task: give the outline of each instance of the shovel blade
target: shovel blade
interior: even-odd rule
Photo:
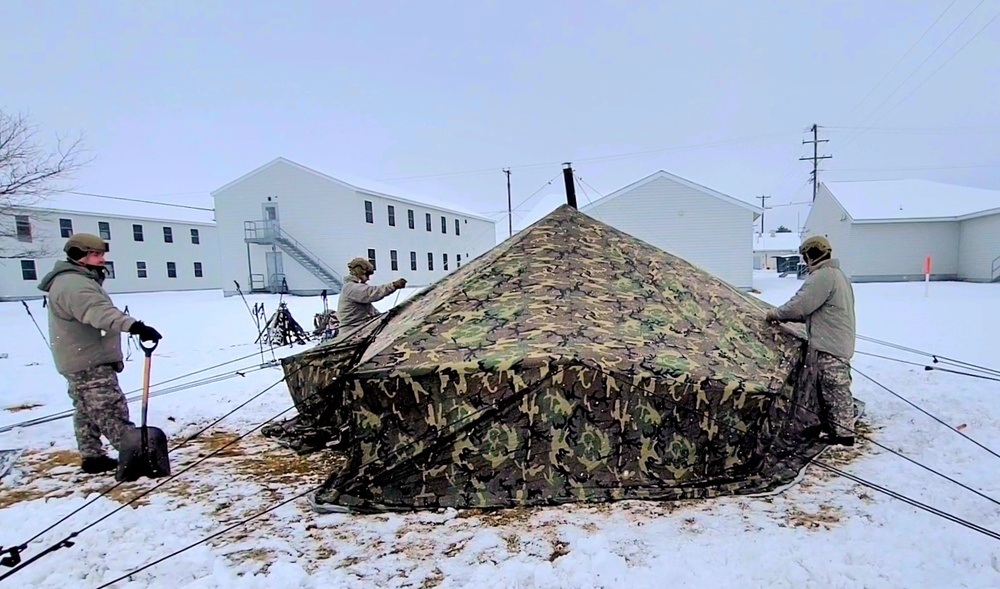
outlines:
[[[144,476],[151,478],[158,478],[170,475],[170,467],[167,444],[167,437],[161,429],[154,427],[145,427],[146,433],[146,445],[143,444],[143,427],[137,427],[126,431],[121,438],[116,479],[120,482],[128,482],[137,480]]]

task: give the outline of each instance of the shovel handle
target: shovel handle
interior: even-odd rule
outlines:
[[[156,349],[158,345],[158,341],[146,342],[140,339],[139,342],[140,347],[144,352],[147,357],[151,357],[152,353]]]

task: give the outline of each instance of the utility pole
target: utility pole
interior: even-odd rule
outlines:
[[[764,220],[765,200],[770,198],[770,196],[761,195],[757,198],[760,198],[762,211],[761,218],[761,230],[760,232],[763,237],[764,231]]]
[[[510,176],[511,172],[509,168],[506,168],[502,170],[505,174],[507,179],[507,188],[508,210],[509,237],[513,236],[512,235],[512,214],[511,195],[511,191]]]
[[[818,156],[818,144],[828,142],[828,139],[818,140],[818,125],[813,124],[811,128],[813,135],[812,141],[803,140],[802,144],[813,144],[814,153],[812,157],[806,157],[798,158],[801,160],[813,160],[812,180],[813,186],[813,201],[814,203],[817,195],[818,179],[818,163],[820,160],[833,158],[831,155]]]
[[[564,166],[563,171],[567,197],[567,203],[574,209],[578,209],[575,191],[574,177],[571,163],[567,162],[563,164]]]

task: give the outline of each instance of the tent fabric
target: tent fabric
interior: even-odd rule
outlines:
[[[677,499],[762,491],[791,480],[819,449],[803,442],[802,429],[820,423],[812,375],[803,369],[804,344],[798,335],[764,322],[764,305],[690,264],[565,205],[513,237],[355,331],[282,361],[288,385],[302,421],[338,434],[350,457],[345,471],[332,474],[313,500],[357,511],[405,510],[442,507],[483,508],[634,499]]]

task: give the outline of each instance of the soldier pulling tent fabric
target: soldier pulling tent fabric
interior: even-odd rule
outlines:
[[[759,491],[790,480],[821,447],[803,440],[802,429],[818,424],[814,388],[798,384],[803,342],[791,333],[766,323],[759,304],[684,261],[565,206],[341,340],[319,346],[283,360],[289,389],[303,420],[342,433],[350,462],[343,472],[333,474],[314,498],[318,509],[369,511],[441,507],[500,507],[629,499],[674,499]]]

